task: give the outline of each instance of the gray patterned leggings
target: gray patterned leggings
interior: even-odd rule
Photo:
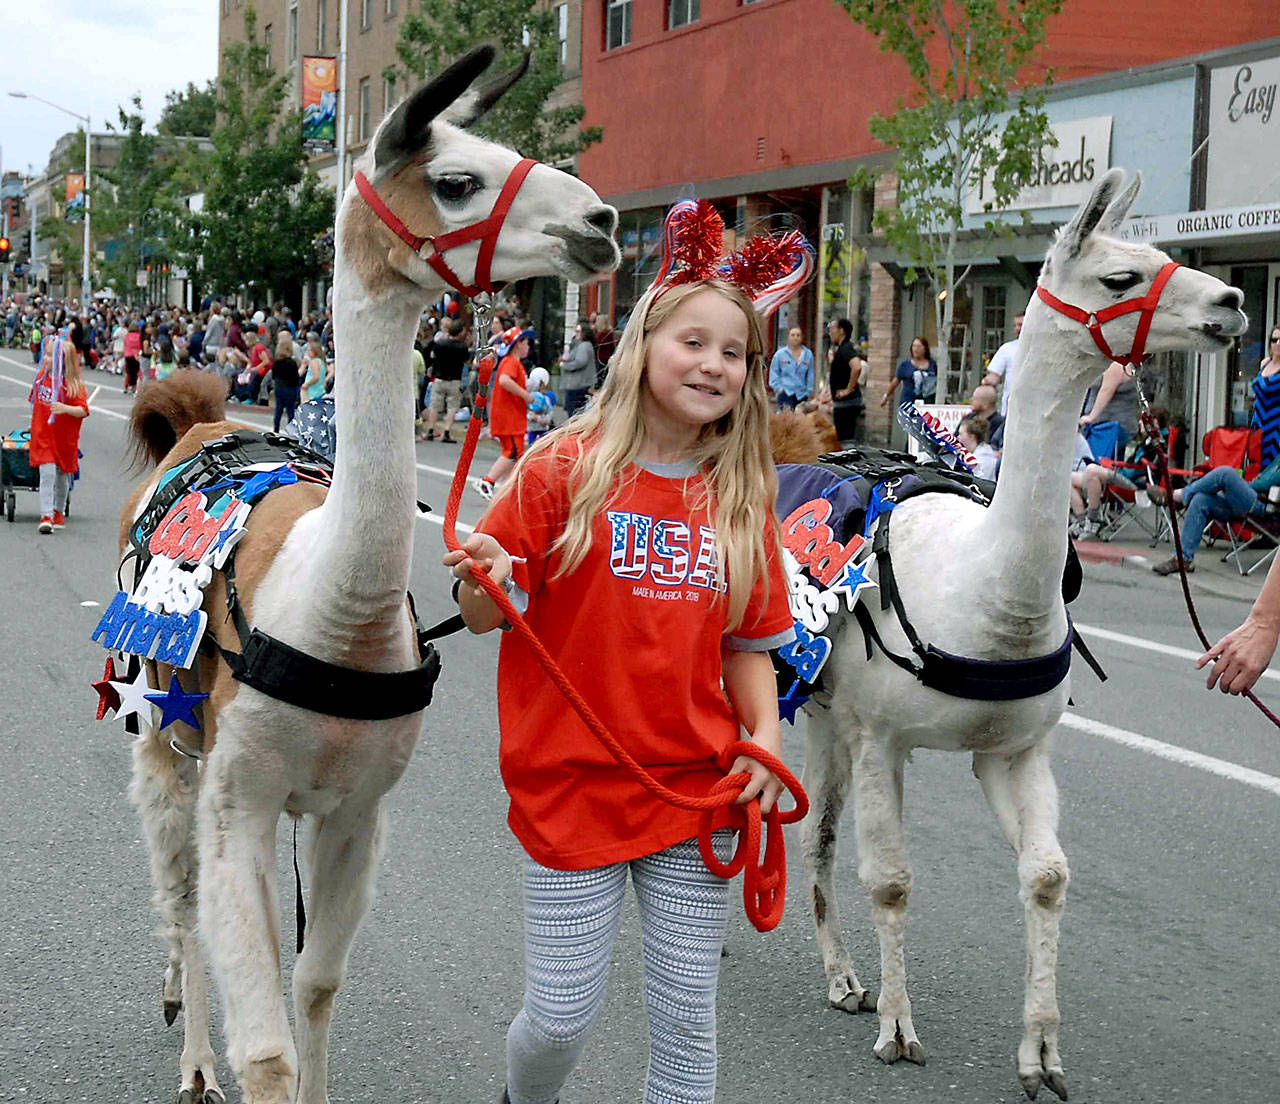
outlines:
[[[511,1104],[552,1104],[579,1059],[589,1030],[602,1010],[613,942],[618,928],[628,871],[633,880],[642,923],[646,1005],[650,1031],[650,1057],[644,1097],[645,1104],[709,1104],[714,1100],[716,1079],[716,996],[721,950],[727,927],[728,883],[708,872],[692,839],[657,853],[624,863],[579,871],[551,870],[527,858],[524,881],[526,945],[526,988],[523,1007],[510,1026],[507,1039],[508,1092]],[[715,835],[716,854],[726,862],[732,843],[732,833],[720,832]]]

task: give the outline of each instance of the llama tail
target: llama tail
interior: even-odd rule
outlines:
[[[177,372],[169,378],[149,384],[140,391],[134,403],[129,425],[130,463],[136,470],[158,463],[195,424],[222,421],[225,417],[226,381],[217,375],[192,369]]]

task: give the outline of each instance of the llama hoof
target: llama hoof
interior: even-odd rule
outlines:
[[[888,1066],[900,1059],[904,1059],[922,1067],[926,1064],[924,1048],[917,1038],[909,1018],[895,1025],[891,1019],[886,1025],[882,1026],[881,1035],[873,1049],[874,1055]],[[892,1029],[894,1034],[888,1034],[887,1029]]]
[[[182,1001],[163,1001],[163,1012],[166,1026],[172,1026],[181,1010],[182,1010]]]
[[[828,997],[830,1007],[853,1014],[863,1011],[875,1011],[877,1006],[876,996],[870,991],[859,986],[855,979],[851,980],[846,976],[837,976],[830,982]]]
[[[219,1089],[211,1088],[205,1091],[203,1099],[203,1104],[226,1104],[225,1097]]]
[[[1063,1101],[1067,1101],[1068,1097],[1067,1092],[1064,1073],[1060,1070],[1051,1070],[1046,1072],[1045,1082],[1050,1089]]]

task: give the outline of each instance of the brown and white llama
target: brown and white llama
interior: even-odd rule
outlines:
[[[203,948],[224,999],[229,1061],[247,1104],[325,1104],[329,1021],[355,932],[371,901],[374,869],[385,838],[382,798],[403,773],[420,730],[422,713],[375,721],[336,718],[282,702],[235,681],[225,664],[200,657],[196,670],[207,700],[203,735],[184,728],[179,738],[207,751],[202,765],[176,755],[165,737],[147,726],[135,743],[133,794],[150,846],[157,903],[170,952],[163,994],[166,1019],[185,1013],[179,1104],[222,1104],[210,1039]],[[445,289],[443,277],[380,220],[352,184],[337,219],[334,297],[338,447],[331,488],[302,483],[275,489],[254,509],[236,553],[236,587],[251,625],[322,661],[372,672],[401,672],[418,666],[416,637],[405,603],[415,530],[414,383],[410,355],[421,309]],[[416,234],[431,237],[474,224],[488,215],[520,156],[461,129],[489,108],[524,69],[472,87],[493,60],[493,49],[482,46],[405,99],[382,123],[357,166],[393,213]],[[579,179],[536,164],[519,187],[491,254],[492,281],[556,274],[579,282],[617,267],[616,212]],[[160,473],[236,427],[225,421],[205,378],[183,374],[141,395],[132,426],[141,447],[160,462],[156,471],[129,499],[122,518],[120,542],[156,486]],[[274,848],[278,821],[284,813],[308,819],[309,890],[307,942],[292,975],[298,1047],[291,1036],[282,985]],[[239,640],[224,614],[224,578],[216,572],[203,601],[221,644],[239,651]],[[462,284],[477,283],[481,243],[450,249],[447,262]],[[152,674],[167,686],[168,670]]]

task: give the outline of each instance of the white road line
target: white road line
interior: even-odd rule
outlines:
[[[1229,762],[1070,713],[1063,713],[1060,724],[1166,760],[1194,768],[1280,796],[1280,778]]]
[[[103,407],[98,407],[95,412],[103,414],[126,421],[128,420],[128,415],[122,414]],[[4,375],[0,375],[0,380],[8,381],[29,389],[32,385],[32,380],[22,380]]]
[[[1085,635],[1087,644],[1090,636],[1191,661],[1197,660],[1203,653],[1132,636],[1102,628],[1078,623],[1075,626]],[[1280,671],[1268,669],[1262,673],[1261,678],[1280,679]]]

